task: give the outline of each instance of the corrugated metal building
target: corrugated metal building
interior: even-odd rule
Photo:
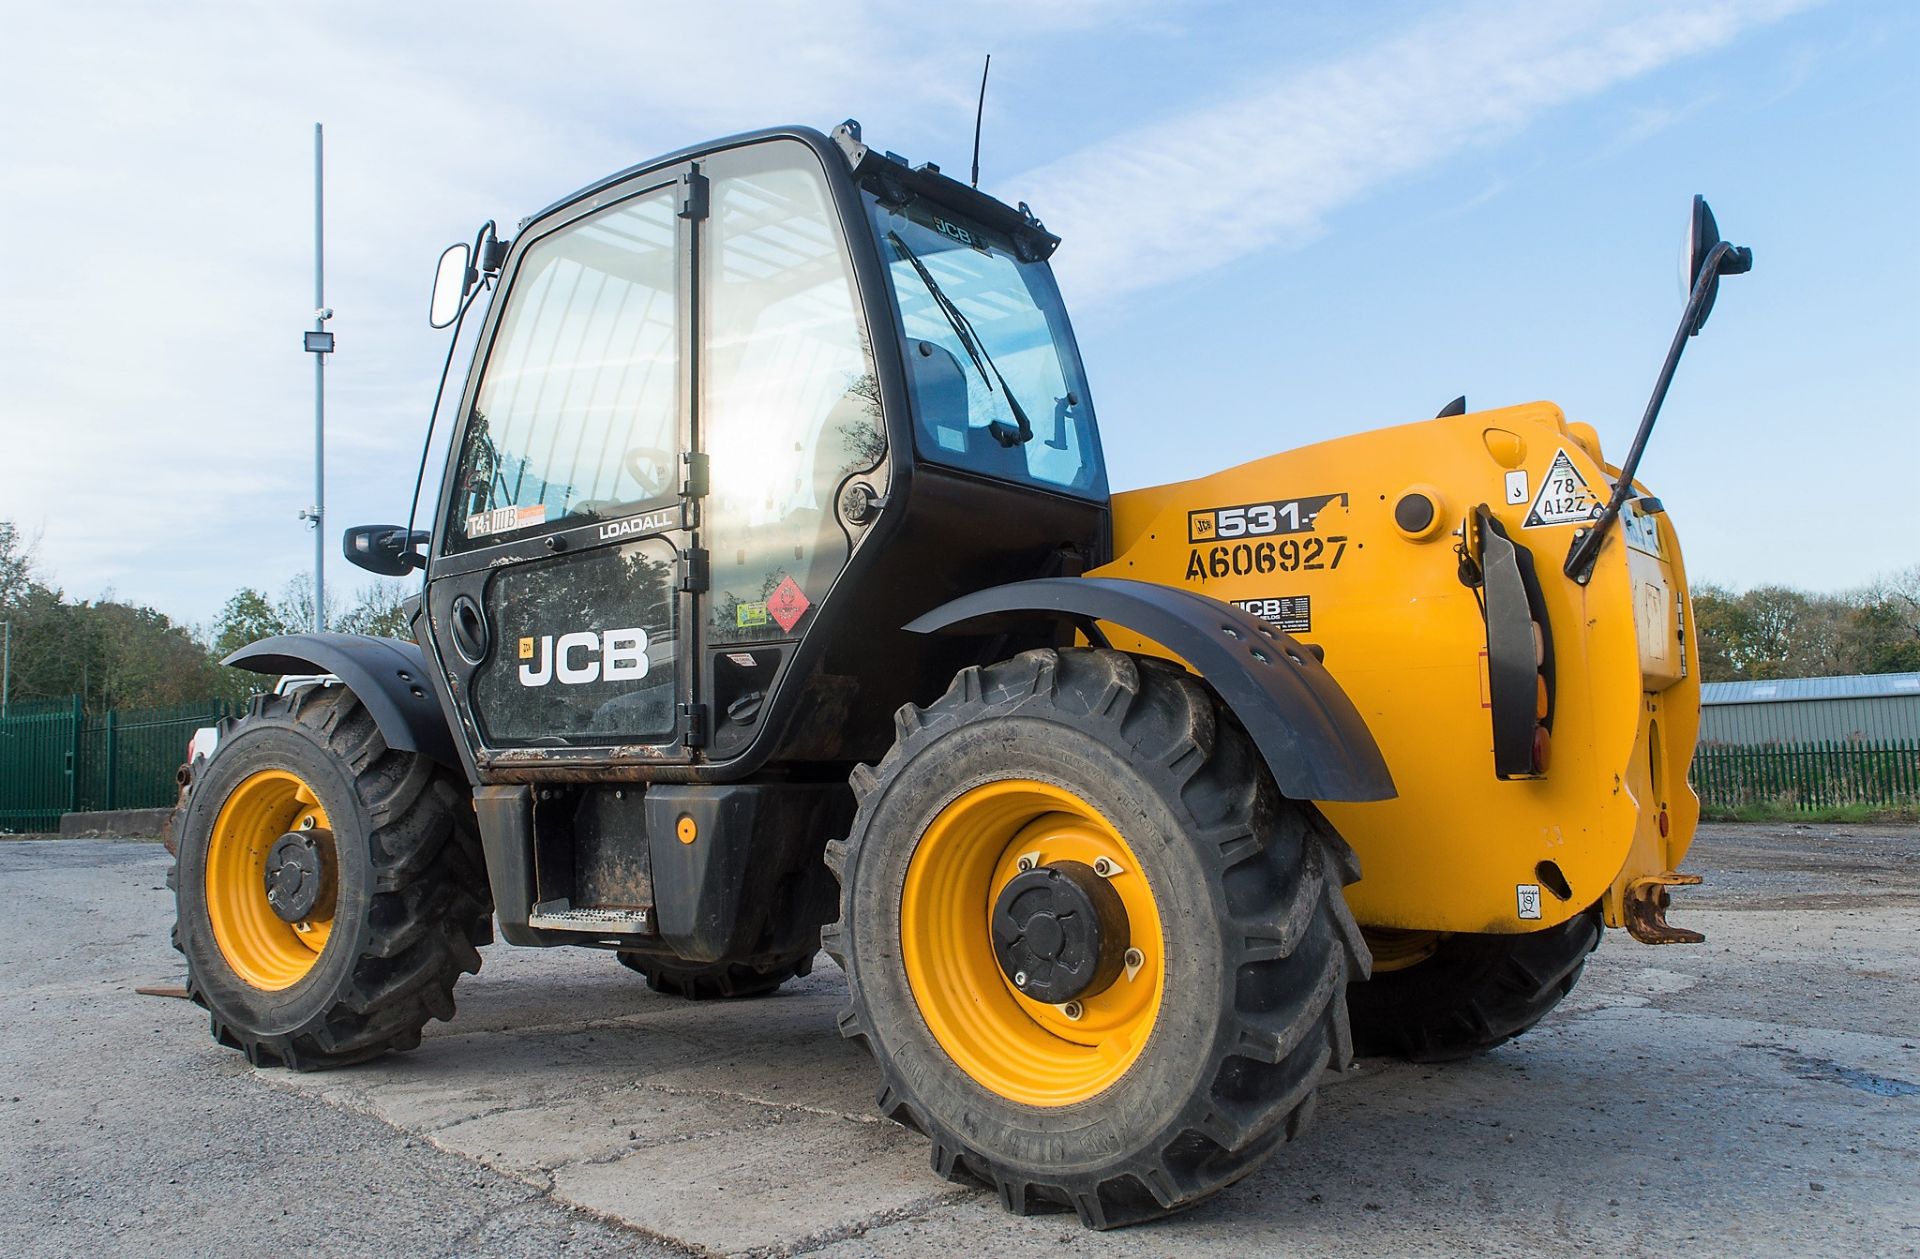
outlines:
[[[1920,673],[1887,674],[1710,683],[1703,684],[1701,744],[1743,746],[1841,741],[1920,741]]]

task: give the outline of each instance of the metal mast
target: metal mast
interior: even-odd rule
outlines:
[[[334,350],[334,338],[324,327],[333,312],[324,305],[324,281],[323,127],[316,122],[314,134],[314,250],[315,254],[314,327],[304,336],[304,349],[315,355],[315,453],[313,506],[298,513],[314,530],[313,630],[321,633],[325,628],[324,582],[325,531],[323,523],[324,505],[324,372],[325,356]]]

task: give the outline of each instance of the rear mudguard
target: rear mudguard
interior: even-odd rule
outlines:
[[[224,665],[264,674],[332,673],[367,707],[389,748],[421,754],[465,776],[448,722],[431,690],[430,676],[423,652],[416,644],[398,639],[335,633],[309,633],[273,637],[258,641],[225,658]]]
[[[1212,686],[1254,740],[1283,794],[1300,799],[1359,802],[1391,799],[1396,793],[1385,761],[1356,708],[1311,650],[1242,609],[1196,593],[1134,580],[1107,578],[1050,578],[1015,583],[970,594],[928,612],[905,626],[910,632],[990,633],[1007,624],[1043,618],[1068,620],[1092,631],[1088,637],[1100,642],[1097,622],[1118,626],[1160,645],[1183,661]]]

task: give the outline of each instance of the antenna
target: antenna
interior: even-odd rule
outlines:
[[[971,185],[977,189],[979,177],[979,157],[982,119],[984,108],[984,99],[992,55],[988,54],[983,71],[976,114],[976,121],[971,170]]]

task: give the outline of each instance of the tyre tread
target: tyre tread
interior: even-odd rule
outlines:
[[[482,963],[475,945],[490,938],[492,905],[471,812],[461,809],[465,783],[424,756],[389,749],[366,708],[347,687],[313,685],[285,695],[255,695],[245,717],[221,722],[220,743],[259,725],[296,725],[321,738],[329,752],[345,765],[369,824],[368,849],[373,864],[368,914],[369,938],[332,1003],[291,1033],[255,1034],[213,1015],[215,1041],[242,1050],[256,1066],[282,1065],[303,1072],[343,1066],[418,1046],[421,1028],[432,1019],[450,1020],[455,1012],[453,989],[461,975],[476,973]],[[217,944],[187,927],[189,918],[178,917],[173,944],[188,960],[187,992],[191,1001],[212,1010],[196,958],[217,954]],[[179,895],[178,855],[167,877]]]
[[[1555,927],[1535,933],[1507,936],[1460,934],[1443,939],[1435,956],[1402,971],[1388,972],[1349,989],[1348,1002],[1357,1053],[1368,1056],[1390,1056],[1423,1063],[1458,1061],[1487,1052],[1531,1030],[1571,992],[1605,930],[1597,905]]]
[[[770,995],[791,979],[809,976],[819,950],[818,946],[764,963],[740,962],[693,963],[623,950],[616,955],[623,965],[644,977],[650,991],[691,1000],[748,999]]]
[[[1087,1226],[1104,1230],[1183,1209],[1249,1173],[1279,1143],[1304,1130],[1323,1068],[1345,1069],[1353,1056],[1345,996],[1348,983],[1366,974],[1371,958],[1339,888],[1358,875],[1352,852],[1310,804],[1280,799],[1251,742],[1225,707],[1191,674],[1167,662],[1101,649],[1042,650],[959,672],[942,698],[923,708],[903,706],[894,723],[900,736],[876,765],[851,774],[859,809],[850,839],[828,844],[827,862],[843,883],[842,922],[826,929],[823,946],[848,973],[855,1000],[839,1017],[840,1033],[873,1051],[882,1071],[879,1111],[930,1134],[932,1169],[952,1179],[968,1174],[995,1187],[1004,1209],[1019,1215],[1048,1206],[1072,1208]],[[1160,1145],[1096,1175],[1042,1177],[1000,1163],[956,1132],[940,1128],[914,1098],[910,1084],[881,1051],[860,1004],[857,957],[849,964],[845,890],[876,794],[901,774],[912,754],[947,727],[987,719],[1037,696],[1049,696],[1055,707],[1104,729],[1113,746],[1169,772],[1193,824],[1194,839],[1220,880],[1243,870],[1258,902],[1222,928],[1228,942],[1227,971],[1253,979],[1236,983],[1237,1034],[1217,1038],[1207,1086],[1192,1096]],[[1273,1013],[1284,1005],[1290,1016],[1276,1025]]]

